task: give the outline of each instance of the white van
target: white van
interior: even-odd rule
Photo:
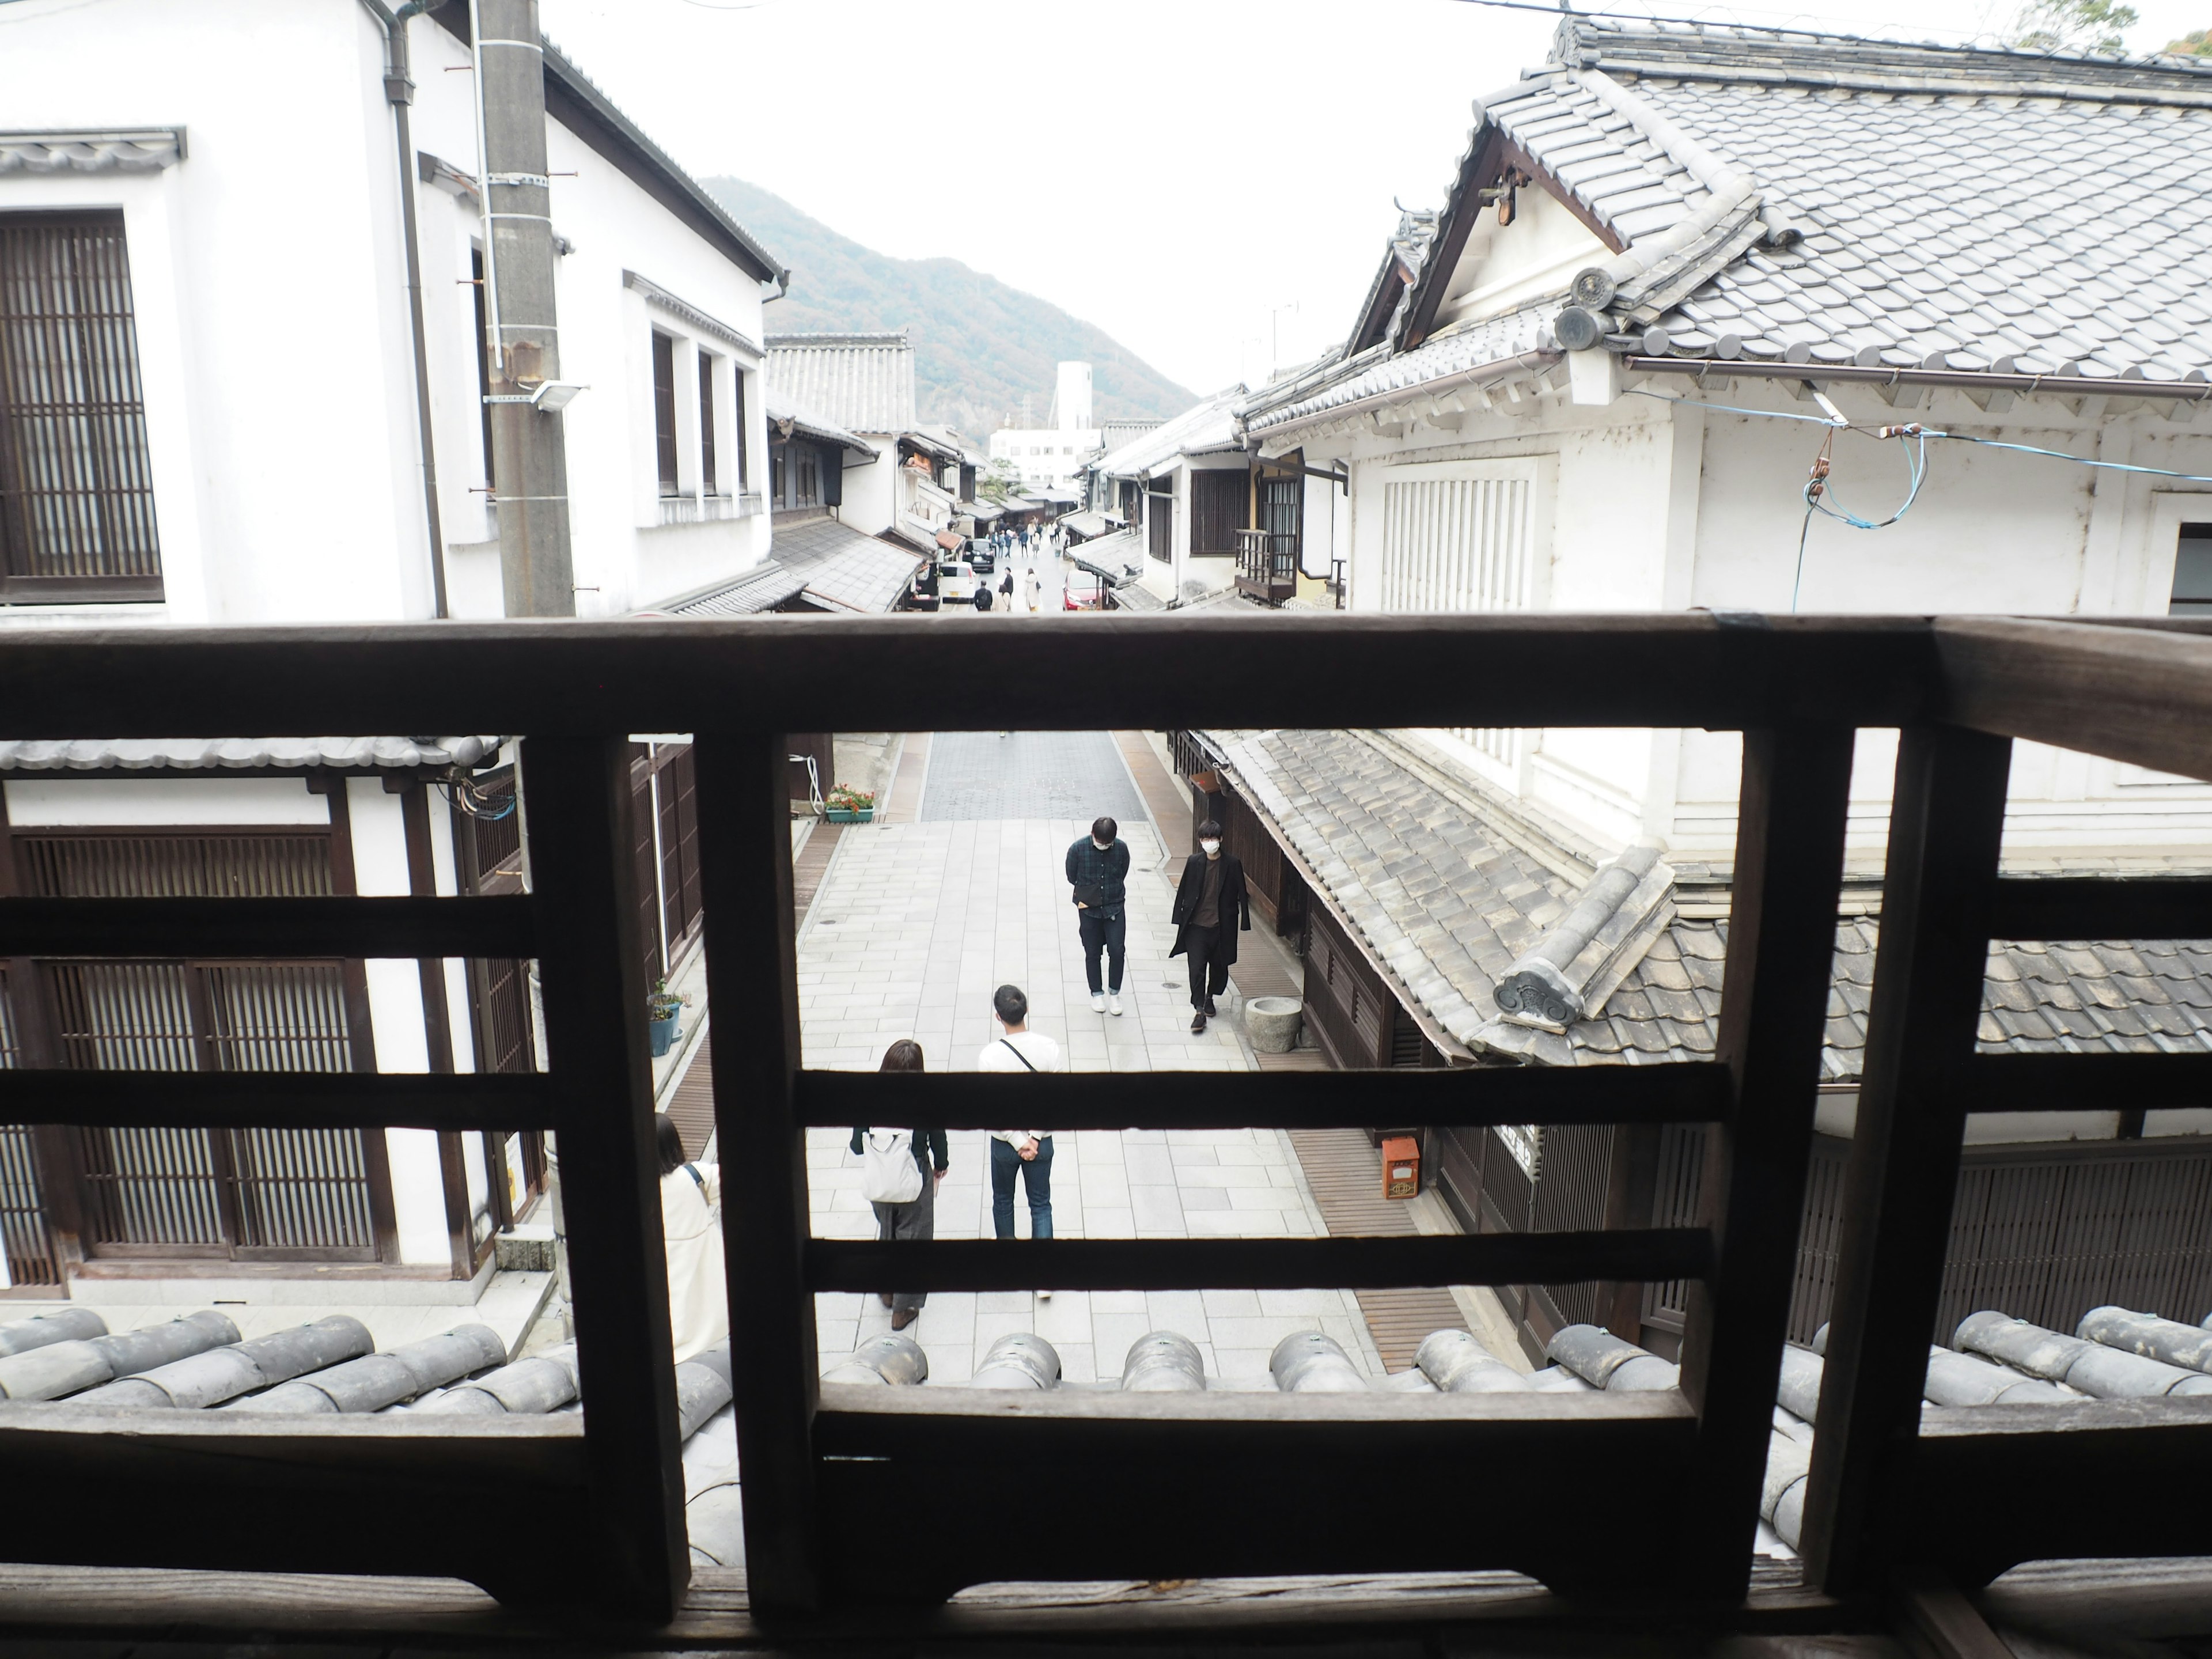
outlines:
[[[972,606],[978,579],[971,565],[965,561],[944,559],[937,566],[938,593],[941,607],[948,608],[957,605]]]

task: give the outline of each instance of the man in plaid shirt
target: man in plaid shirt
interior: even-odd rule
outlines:
[[[1124,967],[1126,930],[1126,878],[1130,865],[1129,849],[1118,837],[1118,825],[1113,817],[1101,816],[1092,824],[1091,836],[1071,845],[1066,855],[1066,873],[1079,914],[1079,935],[1084,947],[1091,1008],[1119,1016],[1123,1012],[1120,994]],[[1108,974],[1102,988],[1101,951],[1108,958]]]

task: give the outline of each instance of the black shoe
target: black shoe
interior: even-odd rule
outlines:
[[[895,1332],[904,1330],[918,1320],[920,1310],[915,1309],[907,1309],[896,1311],[890,1322],[890,1328]]]
[[[1206,999],[1204,1005],[1204,1013],[1210,1018],[1214,1017],[1218,1013],[1214,999],[1209,995]]]
[[[1195,1012],[1189,1029],[1193,1035],[1203,1033],[1206,1027],[1207,1014],[1202,1010]]]
[[[878,1293],[878,1297],[883,1306],[887,1309],[892,1308],[894,1304],[894,1298],[892,1293]]]

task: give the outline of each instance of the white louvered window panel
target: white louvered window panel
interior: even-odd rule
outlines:
[[[1468,463],[1451,468],[1448,476],[1392,479],[1383,484],[1382,606],[1392,612],[1456,613],[1529,610],[1535,602],[1535,507],[1537,466],[1534,461]],[[1519,731],[1503,728],[1450,728],[1452,734],[1504,765],[1517,763],[1522,744]]]

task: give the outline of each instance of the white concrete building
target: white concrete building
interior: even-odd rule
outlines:
[[[0,89],[0,628],[401,622],[501,613],[480,348],[482,215],[467,7],[447,5],[403,26],[411,76],[387,76],[386,31],[357,0],[29,1],[8,8]],[[543,52],[563,380],[584,388],[564,410],[577,612],[617,616],[741,574],[769,555],[761,319],[787,273],[550,44]],[[491,1270],[494,1235],[532,1202],[544,1173],[537,1136],[0,1130],[0,1291],[128,1297],[134,1285],[183,1275],[249,1285],[244,1295],[470,1300]],[[423,895],[494,890],[520,879],[508,751],[498,736],[70,745],[0,742],[0,890],[58,896],[196,891]],[[531,995],[513,963],[84,965],[16,960],[0,974],[0,1066],[280,1066],[410,1071],[531,1066]],[[678,965],[696,933],[697,869],[687,862],[688,747],[641,744],[633,777],[663,892],[644,966],[649,977]],[[410,267],[404,203],[413,203],[420,252]],[[420,379],[410,287],[421,289]]]
[[[1103,433],[1093,422],[1091,364],[1063,362],[1058,365],[1054,396],[1046,426],[1039,428],[1003,428],[991,434],[988,453],[992,463],[1005,463],[1016,471],[1024,487],[1048,486],[1063,489],[1073,487],[1085,465],[1101,453]]]

